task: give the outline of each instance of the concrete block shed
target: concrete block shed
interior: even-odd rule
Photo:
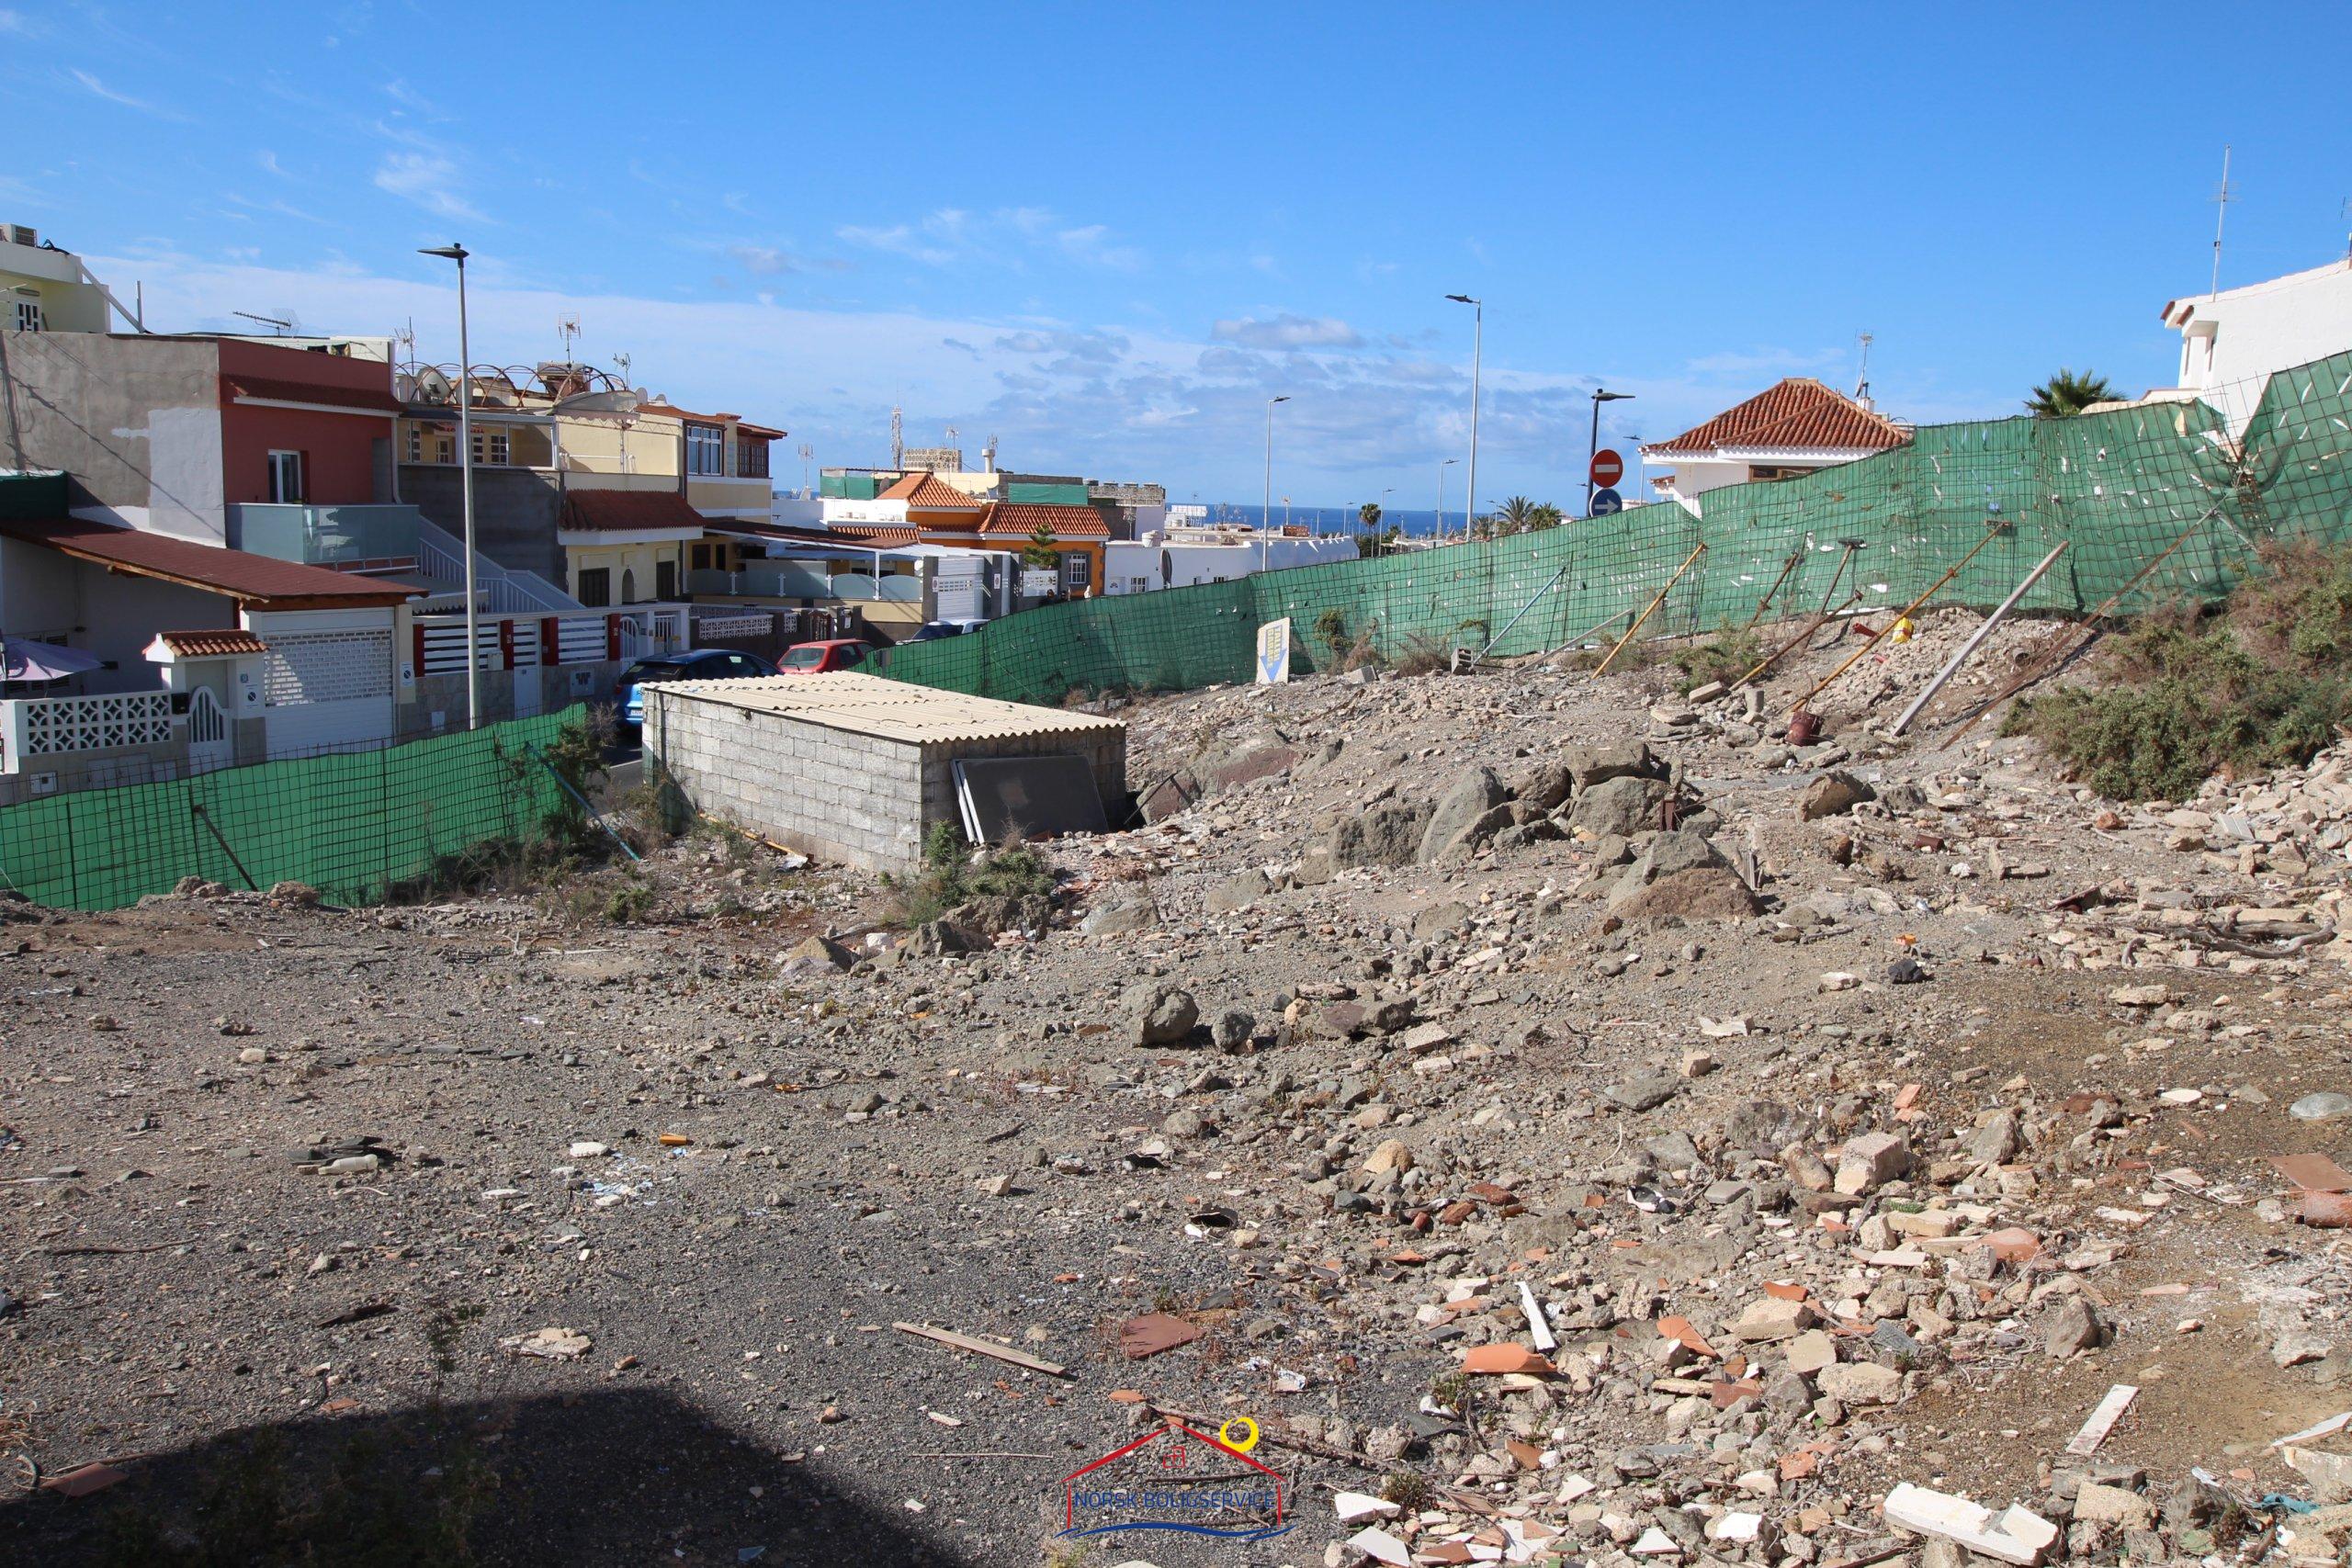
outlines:
[[[746,680],[650,683],[644,687],[644,753],[659,761],[693,808],[735,823],[807,853],[870,871],[910,872],[921,866],[922,839],[931,823],[961,821],[951,762],[974,759],[1068,754],[1084,757],[1114,819],[1125,787],[1125,724],[1116,719],[960,694],[853,671]]]

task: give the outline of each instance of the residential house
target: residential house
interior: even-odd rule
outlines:
[[[1792,478],[1902,446],[1910,440],[1909,429],[1880,413],[1867,402],[1849,399],[1811,378],[1788,378],[1729,410],[1667,441],[1645,445],[1641,449],[1645,463],[1669,465],[1669,471],[1650,478],[1654,489],[1698,512],[1703,492],[1722,486]]]
[[[600,371],[567,363],[548,363],[526,372],[481,367],[473,371],[472,439],[477,544],[501,563],[568,585],[571,595],[588,607],[673,602],[688,571],[726,565],[724,549],[701,546],[705,523],[766,522],[772,510],[769,446],[786,432],[747,422],[735,413],[702,414],[642,399]],[[456,376],[447,369],[418,366],[403,375],[408,407],[402,423],[402,485],[428,515],[448,529],[461,525],[462,513]]]
[[[900,508],[904,525],[833,525],[831,532],[866,537],[909,531],[914,543],[1022,553],[1041,540],[1048,543],[1056,558],[1057,591],[1069,597],[1089,597],[1100,592],[1104,580],[1104,548],[1110,528],[1100,512],[1089,505],[993,499],[971,495],[926,471],[901,478],[873,498],[879,506]]]
[[[1256,529],[1238,525],[1156,527],[1134,541],[1113,540],[1106,545],[1104,592],[1125,594],[1238,579],[1259,571],[1357,559],[1361,552],[1351,536],[1315,537],[1305,526],[1272,531],[1261,538]]]
[[[115,314],[134,330],[140,325],[133,312],[123,308],[77,255],[41,239],[36,230],[24,224],[0,224],[0,295],[6,302],[0,310],[0,331],[104,333]]]
[[[2244,434],[2270,373],[2352,349],[2352,259],[2339,259],[2318,267],[2215,293],[2167,301],[2162,313],[2165,324],[2179,332],[2182,338],[2177,389],[2149,393],[2149,400],[2168,401],[2194,396],[2222,412],[2233,435]]]

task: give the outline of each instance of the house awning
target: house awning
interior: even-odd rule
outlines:
[[[233,599],[242,609],[290,610],[394,606],[413,598],[412,590],[373,579],[120,526],[69,517],[0,519],[0,536],[37,546],[116,571],[170,582]]]
[[[675,491],[619,491],[577,490],[567,492],[560,523],[561,532],[634,534],[665,531],[677,531],[683,538],[699,536],[709,522]]]

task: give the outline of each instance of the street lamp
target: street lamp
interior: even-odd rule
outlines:
[[[1592,463],[1597,455],[1599,410],[1602,402],[1615,400],[1630,400],[1636,395],[1607,391],[1598,389],[1591,394],[1592,405],[1592,419],[1589,455],[1586,504],[1586,515],[1588,519],[1591,516],[1594,488]]]
[[[1460,460],[1456,458],[1447,457],[1441,462],[1438,479],[1436,528],[1437,543],[1442,544],[1444,540],[1442,501],[1445,477],[1444,469]]]
[[[1273,409],[1276,404],[1292,400],[1287,394],[1271,398],[1266,404],[1265,484],[1259,535],[1261,542],[1261,571],[1268,570],[1268,529],[1271,524],[1271,473]]]
[[[466,638],[467,648],[466,682],[468,729],[480,727],[478,612],[475,554],[475,522],[470,433],[470,378],[465,276],[465,264],[469,253],[459,243],[420,249],[419,254],[451,260],[457,265],[460,338],[459,434]]]
[[[1475,505],[1483,326],[1483,301],[1463,294],[1451,294],[1445,297],[1450,301],[1469,304],[1474,307],[1474,377],[1471,404],[1472,424],[1466,492],[1465,525],[1475,513]]]

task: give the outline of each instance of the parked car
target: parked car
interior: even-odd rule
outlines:
[[[966,628],[958,622],[943,620],[925,623],[904,639],[907,643],[919,643],[960,636]]]
[[[624,671],[618,682],[622,696],[620,722],[627,728],[641,728],[643,713],[642,684],[646,682],[744,679],[776,675],[776,667],[760,656],[730,649],[704,649],[635,661]]]
[[[977,632],[989,623],[987,617],[973,617],[949,619],[945,624],[954,627],[958,635],[967,635]]]
[[[836,638],[795,645],[787,649],[781,662],[780,672],[786,674],[820,673],[853,670],[864,662],[867,649],[862,641],[853,638]]]

